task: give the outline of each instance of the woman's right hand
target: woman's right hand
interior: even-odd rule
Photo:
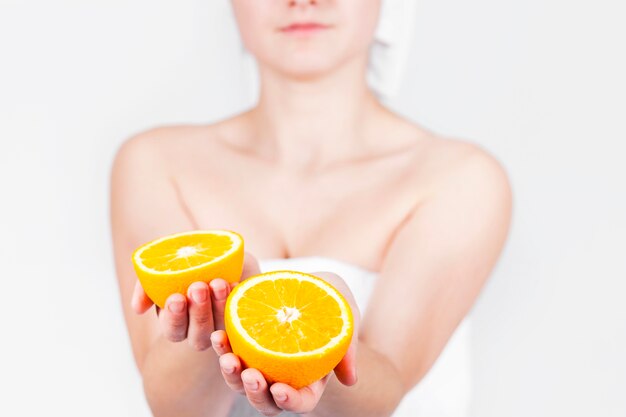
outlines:
[[[155,306],[163,336],[171,342],[180,342],[186,340],[195,350],[204,351],[212,346],[210,336],[214,330],[224,330],[224,311],[226,300],[232,289],[237,283],[231,284],[220,278],[215,278],[208,284],[202,281],[195,282],[190,285],[186,294],[176,293],[171,295],[167,298],[165,308],[161,309]],[[132,308],[138,314],[142,314],[149,310],[153,303],[146,294],[137,280],[131,301]],[[252,255],[246,252],[244,258],[244,265],[240,281],[260,273],[258,262]]]

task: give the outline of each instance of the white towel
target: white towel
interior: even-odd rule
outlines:
[[[377,94],[382,99],[394,96],[398,91],[402,81],[407,63],[415,26],[417,0],[382,0],[379,21],[375,34],[375,38],[370,50],[370,55],[368,73],[368,82],[370,86]]]

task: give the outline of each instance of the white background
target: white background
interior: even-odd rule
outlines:
[[[389,106],[437,132],[476,141],[496,155],[508,169],[515,192],[514,222],[507,249],[476,307],[473,342],[475,377],[473,414],[477,417],[525,416],[626,416],[626,257],[624,253],[626,237],[626,57],[626,15],[623,0],[475,0],[420,0],[413,52],[402,91]],[[212,122],[245,108],[254,99],[241,64],[241,49],[226,0],[0,1],[0,256],[2,291],[0,306],[0,415],[148,416],[139,378],[134,367],[119,304],[108,230],[108,174],[116,146],[134,133],[159,124]]]

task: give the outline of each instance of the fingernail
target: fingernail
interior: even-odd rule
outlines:
[[[226,288],[224,285],[220,285],[217,289],[214,289],[214,292],[215,298],[217,301],[221,301],[225,299],[226,297]]]
[[[198,288],[193,290],[192,291],[192,298],[194,302],[200,304],[205,302],[207,298],[207,293],[206,288]]]
[[[227,367],[223,368],[224,373],[229,374],[235,373],[234,372],[234,368],[230,367]]]
[[[171,302],[168,307],[171,312],[174,313],[180,313],[183,311],[184,307],[184,306],[183,302],[179,301],[173,301],[175,302]]]
[[[274,393],[274,398],[279,401],[284,402],[282,401],[286,401],[287,397],[287,395],[283,392],[276,392],[278,393]]]
[[[258,381],[244,381],[245,384],[247,389],[254,392],[255,391],[257,391],[259,387],[259,385]]]

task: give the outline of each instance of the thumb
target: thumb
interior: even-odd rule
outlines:
[[[357,349],[357,343],[353,334],[353,339],[351,344],[346,354],[339,363],[334,369],[335,374],[338,380],[343,384],[347,386],[351,386],[357,383],[357,373],[356,369],[357,361],[356,355]]]
[[[137,279],[131,298],[131,306],[136,314],[142,314],[146,312],[153,304],[153,303],[150,299],[146,294],[143,288]]]

